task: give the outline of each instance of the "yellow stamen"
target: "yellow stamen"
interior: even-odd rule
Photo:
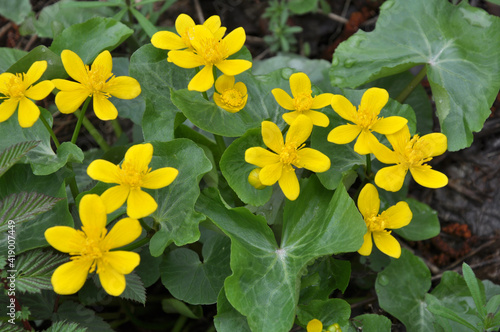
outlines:
[[[369,231],[373,232],[377,232],[384,231],[386,227],[386,220],[380,215],[373,215],[366,218],[364,218],[366,225]]]
[[[144,176],[148,174],[151,170],[151,168],[147,168],[139,170],[131,163],[124,162],[121,166],[120,172],[119,172],[121,180],[121,184],[130,186],[132,188],[138,188],[142,187],[143,181]]]
[[[382,118],[377,117],[374,113],[369,111],[365,109],[359,109],[357,113],[356,114],[356,124],[364,129],[369,130],[371,130],[371,127],[378,121],[382,119]]]
[[[430,148],[430,144],[422,137],[421,139],[418,135],[414,135],[406,145],[403,151],[396,151],[401,164],[407,168],[415,166],[421,166],[432,159],[431,157],[428,157]]]
[[[301,112],[306,111],[311,109],[313,103],[313,99],[315,99],[311,96],[312,92],[313,91],[307,91],[309,92],[304,92],[300,93],[296,98],[293,99],[294,110]]]
[[[221,97],[223,102],[228,106],[236,108],[241,106],[245,103],[243,97],[239,91],[233,88],[234,89],[228,89],[222,92]]]
[[[299,162],[299,158],[297,154],[297,152],[301,147],[297,148],[295,143],[293,142],[287,142],[283,148],[280,154],[280,161],[285,165],[297,164]]]
[[[6,83],[6,88],[8,96],[7,97],[19,100],[23,97],[26,90],[24,83],[25,74],[18,73],[13,76],[10,79],[8,83]]]
[[[86,84],[90,91],[92,95],[97,94],[102,94],[108,98],[112,95],[103,91],[104,87],[109,80],[115,76],[101,66],[97,65],[93,65],[91,69],[87,65],[86,68],[89,78],[89,82]]]

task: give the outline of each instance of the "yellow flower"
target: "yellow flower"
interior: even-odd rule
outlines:
[[[280,106],[288,110],[292,110],[293,112],[283,114],[283,118],[288,124],[292,124],[295,119],[301,114],[305,115],[311,119],[314,125],[323,127],[327,127],[329,124],[329,118],[324,114],[318,111],[314,111],[314,109],[320,109],[330,104],[334,95],[330,93],[326,93],[313,97],[312,98],[311,82],[307,75],[303,73],[295,73],[290,76],[290,86],[293,98],[288,95],[284,90],[277,88],[273,89],[272,93]]]
[[[311,134],[313,126],[312,122],[306,115],[300,115],[292,124],[286,135],[286,141],[284,142],[281,132],[277,125],[268,121],[262,121],[262,133],[264,144],[274,152],[272,152],[261,147],[253,147],[246,150],[245,155],[245,161],[262,168],[259,175],[260,182],[266,186],[270,186],[277,182],[288,199],[294,200],[298,197],[300,190],[299,183],[293,166],[300,168],[305,168],[314,172],[326,172],[330,167],[330,159],[322,153],[316,150],[309,148],[304,148],[304,143]]]
[[[261,182],[259,177],[260,175],[261,168],[255,168],[249,173],[248,180],[251,185],[255,188],[259,190],[266,188],[268,186],[263,185]]]
[[[118,114],[116,107],[107,99],[113,96],[122,99],[132,99],[136,97],[142,92],[139,83],[133,78],[126,76],[115,77],[112,73],[112,58],[109,51],[104,51],[97,56],[90,68],[84,64],[80,57],[75,53],[69,50],[63,50],[61,57],[64,67],[69,76],[78,82],[60,79],[51,80],[60,91],[56,94],[55,102],[58,108],[62,113],[67,114],[75,112],[88,97],[93,97],[93,108],[97,117],[102,120],[111,120],[116,118]]]
[[[331,105],[335,112],[345,119],[354,123],[339,126],[333,129],[327,137],[328,141],[338,144],[344,144],[352,142],[357,136],[358,138],[353,149],[360,155],[371,153],[369,145],[379,141],[375,137],[371,132],[373,131],[385,135],[394,133],[404,127],[407,123],[407,119],[399,116],[393,116],[385,118],[379,118],[378,115],[388,101],[389,96],[386,90],[378,88],[369,88],[363,95],[357,111],[350,101],[343,96],[339,95],[334,95]]]
[[[234,76],[221,75],[215,82],[215,87],[216,91],[213,96],[215,102],[218,106],[231,113],[235,113],[243,109],[246,104],[248,98],[246,85],[240,81],[235,84],[235,80]]]
[[[408,127],[404,126],[401,130],[387,137],[394,150],[392,151],[384,145],[378,142],[372,146],[373,153],[378,160],[386,164],[396,164],[396,165],[383,168],[376,173],[375,182],[379,187],[389,191],[397,191],[401,189],[407,172],[409,170],[415,181],[424,187],[433,188],[440,188],[448,184],[448,179],[446,175],[438,171],[432,169],[430,165],[426,164],[434,157],[443,154],[447,149],[447,137],[441,133],[433,133],[422,136],[416,135],[411,138]]]
[[[235,76],[251,68],[252,62],[240,59],[226,59],[231,55],[239,51],[243,46],[246,39],[246,35],[244,29],[240,27],[234,30],[221,40],[220,35],[214,35],[206,26],[197,25],[188,29],[188,34],[193,50],[173,50],[168,53],[169,61],[182,68],[192,68],[204,66],[193,78],[188,85],[188,89],[202,92],[206,91],[212,87],[214,83],[213,66],[217,67],[224,74],[230,76]]]
[[[307,323],[307,332],[322,332],[323,330],[323,324],[317,319],[313,319]]]
[[[105,160],[95,160],[88,166],[87,171],[88,175],[93,179],[107,183],[116,183],[119,185],[107,189],[101,196],[106,208],[106,212],[110,213],[118,209],[127,201],[127,214],[132,218],[137,219],[145,217],[154,212],[157,208],[157,203],[151,195],[141,190],[141,188],[154,189],[158,189],[169,185],[178,176],[178,170],[171,167],[165,167],[152,171],[149,167],[153,154],[153,146],[149,143],[131,146],[126,153],[121,167]]]
[[[38,61],[33,63],[26,74],[22,73],[14,74],[8,72],[0,74],[0,91],[2,103],[0,105],[0,122],[3,122],[10,118],[17,108],[18,110],[18,121],[21,127],[25,128],[30,127],[38,120],[40,113],[39,109],[31,99],[36,100],[41,100],[48,96],[54,88],[54,84],[49,81],[43,81],[33,85],[43,74],[47,67],[47,61]]]
[[[76,293],[84,285],[89,272],[96,272],[105,291],[110,295],[117,296],[123,292],[126,286],[125,275],[130,273],[139,265],[140,257],[138,253],[125,251],[113,251],[111,250],[129,244],[140,236],[142,229],[138,221],[130,218],[125,218],[117,222],[108,234],[105,225],[107,217],[104,204],[98,195],[86,195],[80,200],[79,212],[83,230],[78,230],[65,226],[56,226],[45,230],[45,237],[49,244],[59,251],[71,254],[71,261],[60,266],[53,273],[51,280],[55,292],[64,295]]]
[[[412,213],[407,203],[402,201],[391,207],[379,214],[380,204],[379,194],[375,186],[368,184],[361,190],[358,200],[358,208],[364,218],[367,228],[367,232],[364,236],[364,243],[358,251],[361,255],[367,256],[371,254],[372,248],[372,237],[378,249],[389,256],[399,258],[401,254],[401,248],[399,242],[391,235],[391,231],[385,229],[397,229],[405,226],[409,224],[412,218]]]
[[[188,35],[188,30],[196,25],[195,23],[189,15],[185,14],[180,14],[175,21],[175,25],[177,34],[169,31],[160,31],[155,33],[152,38],[151,41],[154,47],[162,49],[171,50],[191,49],[192,48],[190,39]],[[221,26],[220,16],[214,15],[207,19],[202,25],[212,32],[216,38],[221,39],[227,29]]]

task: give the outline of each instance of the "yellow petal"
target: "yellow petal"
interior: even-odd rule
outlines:
[[[106,208],[106,213],[108,214],[113,212],[120,208],[124,204],[128,197],[130,191],[130,187],[125,185],[119,185],[110,188],[103,192],[100,196]]]
[[[58,90],[65,91],[79,90],[86,89],[81,83],[76,82],[63,79],[53,79],[51,81]],[[88,91],[87,95],[90,94],[90,90],[86,90]]]
[[[303,93],[311,95],[310,94],[312,93],[311,87],[311,83],[309,77],[304,73],[299,72],[301,73],[295,73],[291,75],[289,81],[292,94],[294,98],[300,97],[298,96]]]
[[[278,163],[280,159],[279,155],[272,152],[261,147],[253,147],[245,150],[245,162],[255,165],[259,167],[264,167],[268,165]]]
[[[268,121],[263,121],[261,130],[264,144],[273,151],[280,154],[284,146],[284,142],[282,134],[278,126],[272,122]]]
[[[153,197],[149,194],[139,189],[131,189],[127,201],[127,213],[129,217],[135,219],[139,219],[148,216],[156,210],[158,206],[156,202]]]
[[[157,48],[161,49],[170,50],[179,50],[188,47],[180,36],[172,32],[168,31],[158,31],[152,36],[151,41],[152,45]]]
[[[25,92],[25,96],[31,99],[36,100],[41,100],[47,97],[51,92],[54,88],[54,84],[50,81],[46,80],[39,83],[31,87]]]
[[[277,163],[264,166],[261,170],[259,176],[260,181],[263,185],[270,186],[276,183],[280,178],[282,176],[283,166],[281,162],[277,162]]]
[[[448,179],[446,175],[438,171],[434,170],[428,165],[423,165],[421,166],[410,167],[410,171],[412,175],[414,180],[419,184],[425,187],[430,188],[434,188],[434,189],[443,187],[448,184]]]
[[[37,61],[33,63],[24,77],[24,83],[26,87],[27,88],[40,79],[40,78],[46,70],[47,68],[47,61]]]
[[[318,173],[320,172],[324,172],[330,169],[331,163],[329,158],[324,154],[317,150],[309,148],[303,148],[296,152],[300,160],[295,164],[295,166],[304,168]]]
[[[313,319],[307,323],[307,332],[322,332],[323,328],[323,324],[317,319]]]
[[[311,109],[318,109],[331,105],[332,99],[334,95],[334,94],[329,93],[325,93],[314,97],[313,99],[313,103],[312,104]]]
[[[282,116],[286,123],[290,125],[296,120],[299,115],[303,114],[303,112],[295,111],[292,112],[284,113]]]
[[[215,34],[217,30],[221,27],[221,20],[219,16],[217,15],[212,15],[214,16],[210,16],[203,24],[203,26],[204,26],[213,33]]]
[[[195,22],[194,21],[189,15],[185,14],[180,14],[177,18],[175,22],[175,25],[177,33],[181,36],[183,36],[187,35],[187,30],[190,28],[195,26]]]
[[[109,51],[107,50],[106,50],[102,52],[94,59],[90,69],[95,71],[97,69],[99,73],[103,77],[110,77],[112,74],[112,57]]]
[[[427,156],[430,157],[438,156],[446,152],[447,148],[447,138],[444,134],[440,133],[430,133],[432,134],[428,134],[421,137],[420,140],[423,140],[428,143],[429,147],[429,150]]]
[[[344,119],[353,122],[354,124],[357,116],[357,114],[356,109],[349,100],[345,97],[341,95],[334,95],[331,101],[331,105],[334,111],[340,116]]]
[[[125,218],[118,221],[108,233],[103,241],[103,247],[107,250],[118,248],[129,244],[136,240],[140,236],[142,232],[142,228],[138,220],[130,218]]]
[[[50,245],[56,249],[62,252],[69,253],[76,253],[81,252],[85,245],[86,239],[83,233],[78,231],[71,227],[63,226],[54,226],[46,230],[44,234],[45,238]]]
[[[371,144],[370,147],[371,153],[373,153],[377,159],[383,163],[388,164],[393,164],[398,163],[399,160],[397,154],[393,151],[388,148],[384,145],[377,141],[376,143],[372,142],[368,142]]]
[[[302,113],[307,117],[312,120],[313,125],[323,127],[327,127],[329,124],[329,120],[328,116],[321,112],[312,110],[307,110]]]
[[[169,61],[173,62],[176,65],[183,68],[193,68],[198,67],[204,65],[204,62],[202,57],[193,53],[192,51],[174,51],[176,50],[168,52]]]
[[[376,137],[370,132],[366,130],[362,130],[354,146],[354,151],[359,154],[363,155],[371,153],[371,146],[372,146],[378,143],[378,141]]]
[[[295,110],[295,106],[294,106],[292,97],[291,97],[283,90],[279,88],[276,88],[271,91],[277,102],[281,107],[287,110]]]
[[[300,188],[299,183],[295,171],[292,167],[283,167],[282,173],[280,178],[278,182],[280,187],[284,194],[288,199],[293,201],[298,197],[300,192]]]
[[[82,89],[69,91],[59,91],[55,98],[55,102],[57,107],[61,113],[67,114],[75,112],[83,103],[89,95],[89,91],[83,88]]]
[[[105,228],[107,219],[106,208],[103,202],[99,196],[94,194],[87,194],[80,199],[79,211],[80,219],[82,223],[82,230],[84,231],[88,238],[95,239],[101,236],[102,232]]]
[[[19,102],[18,117],[19,123],[22,128],[28,128],[32,126],[38,119],[40,115],[40,111],[33,101],[32,101],[27,98],[23,97]]]
[[[206,91],[212,87],[214,83],[213,70],[212,72],[213,65],[207,65],[194,76],[191,80],[188,85],[188,90],[202,92]]]
[[[359,126],[351,124],[345,124],[347,125],[342,125],[332,129],[328,135],[327,140],[330,142],[337,144],[346,144],[352,142],[360,133],[362,129]]]
[[[81,83],[87,82],[89,78],[85,65],[81,59],[77,54],[70,50],[63,50],[61,54],[61,58],[65,69],[69,76],[75,80]]]
[[[179,172],[177,169],[170,167],[165,167],[153,171],[145,175],[142,180],[143,181],[142,186],[143,188],[152,189],[157,189],[165,187],[171,184],[176,178]]]
[[[235,76],[222,75],[216,79],[215,86],[216,90],[220,93],[224,92],[225,90],[232,89],[234,85],[235,81]]]
[[[114,270],[121,274],[129,274],[138,266],[140,262],[140,255],[134,252],[122,251],[113,251],[111,252],[107,252],[105,255],[107,262]]]
[[[405,226],[409,224],[413,216],[408,204],[402,201],[395,205],[390,207],[380,215],[386,220],[385,227],[389,229],[397,229]]]
[[[224,36],[223,42],[226,47],[225,52],[225,57],[229,56],[239,51],[243,46],[245,42],[246,38],[245,30],[241,27],[239,27],[231,31],[225,38]],[[221,70],[224,72],[222,69]]]
[[[380,207],[380,200],[378,192],[375,186],[369,183],[363,187],[360,193],[357,201],[359,210],[364,218],[369,218],[378,214]]]
[[[220,27],[220,28],[216,30],[213,34],[215,39],[217,40],[221,40],[223,37],[227,29],[226,27]]]
[[[266,186],[261,183],[260,178],[260,174],[261,168],[254,168],[249,174],[248,178],[248,182],[256,189],[260,190],[266,188]]]
[[[392,134],[400,130],[407,124],[408,120],[402,117],[398,116],[390,116],[392,117],[383,118],[377,121],[371,128],[374,131],[378,133],[386,135],[388,134]]]
[[[142,144],[137,144],[133,146],[128,149],[125,155],[123,164],[125,164],[129,167],[138,172],[146,172],[149,168],[149,163],[151,162],[153,154],[153,147],[151,143],[146,143]]]
[[[9,92],[10,83],[11,79],[16,76],[14,74],[5,72],[5,73],[0,74],[0,93],[7,97],[10,96],[10,90]]]
[[[295,121],[291,124],[289,129],[286,135],[286,142],[293,142],[297,148],[308,139],[312,132],[313,124],[311,120],[307,116],[303,115],[299,115]]]
[[[19,103],[18,100],[14,99],[15,98],[11,98],[9,99],[5,99],[0,105],[0,122],[3,122],[10,118],[17,108]]]
[[[132,99],[137,97],[141,92],[141,88],[139,82],[135,79],[131,77],[125,76],[118,76],[120,77],[115,77],[109,80],[104,86],[103,91],[109,93],[113,96],[122,99]]]
[[[51,282],[55,292],[58,294],[65,295],[73,294],[79,291],[83,286],[87,278],[88,272],[93,261],[88,259],[79,259],[71,261],[60,266],[55,270],[51,278]]]
[[[234,89],[238,91],[241,95],[245,95],[247,98],[247,89],[246,85],[242,82],[238,82],[234,84]]]
[[[371,88],[366,90],[362,97],[361,102],[358,108],[365,110],[374,115],[378,115],[382,109],[387,103],[389,98],[389,94],[385,89],[377,88]]]
[[[99,279],[104,290],[109,294],[113,296],[118,296],[122,294],[126,287],[126,281],[124,275],[120,273],[116,270],[109,264],[102,264],[99,268]]]
[[[116,165],[106,160],[99,159],[91,162],[87,169],[87,173],[92,179],[103,182],[108,183],[121,183],[119,172],[119,166]]]
[[[394,150],[395,151],[399,151],[403,154],[406,147],[406,145],[410,139],[411,138],[409,129],[407,125],[400,130],[393,134],[386,135],[387,138],[391,144]]]
[[[398,191],[402,188],[406,174],[407,170],[406,168],[400,165],[395,165],[380,169],[376,174],[374,179],[377,186],[388,191],[394,192]]]
[[[116,108],[108,99],[105,95],[100,93],[96,93],[93,97],[93,106],[95,115],[101,120],[105,121],[109,120],[113,120],[117,118],[118,112]]]
[[[222,72],[227,75],[234,76],[238,75],[252,67],[252,62],[246,60],[238,59],[232,59],[228,60],[224,60],[214,65]]]
[[[368,232],[364,234],[364,241],[361,247],[358,251],[359,254],[364,256],[368,256],[371,254],[373,245],[372,238],[372,234],[369,230]]]
[[[378,231],[373,233],[373,237],[375,244],[380,251],[391,257],[399,258],[401,254],[401,247],[399,243],[389,232],[385,231]]]

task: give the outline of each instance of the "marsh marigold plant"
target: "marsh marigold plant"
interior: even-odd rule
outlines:
[[[83,286],[89,273],[96,272],[102,286],[107,293],[114,296],[118,296],[124,291],[126,286],[125,275],[130,273],[139,265],[140,257],[138,253],[126,251],[111,251],[130,243],[139,237],[142,231],[140,224],[137,220],[129,218],[120,219],[108,233],[106,226],[107,217],[105,205],[98,195],[84,195],[80,202],[79,213],[82,224],[82,230],[76,230],[72,227],[62,226],[51,227],[45,231],[45,237],[48,243],[56,249],[62,252],[69,253],[71,261],[60,266],[55,270],[51,278],[51,282],[56,293],[64,295],[73,294],[79,291]]]
[[[300,168],[305,168],[314,172],[325,172],[331,167],[330,159],[322,153],[314,149],[304,147],[304,143],[309,137],[313,128],[313,123],[306,115],[300,115],[291,125],[286,135],[286,140],[284,141],[281,131],[277,125],[269,121],[262,121],[262,135],[264,143],[272,151],[259,147],[253,147],[246,150],[245,155],[245,161],[262,168],[259,174],[259,179],[262,185],[270,186],[277,182],[287,198],[294,201],[298,196],[300,191],[299,182],[293,166]]]
[[[151,195],[142,190],[142,188],[151,189],[158,189],[170,185],[175,179],[179,173],[177,169],[170,167],[165,167],[152,171],[148,164],[151,162],[153,154],[153,146],[149,143],[133,145],[126,153],[123,161],[121,165],[116,165],[108,161],[100,159],[92,162],[87,169],[87,173],[92,179],[108,183],[114,183],[119,184],[106,190],[101,196],[106,208],[106,212],[110,213],[118,209],[127,201],[127,213],[129,217],[137,219],[145,217],[154,212],[158,207],[157,203]]]
[[[0,74],[0,93],[4,96],[0,96],[0,123],[9,119],[17,109],[18,111],[18,121],[20,126],[25,128],[31,127],[38,119],[40,115],[40,110],[32,100],[41,100],[48,96],[54,88],[54,84],[50,81],[44,81],[34,84],[35,82],[39,80],[47,68],[47,61],[37,61],[32,64],[27,73],[21,73],[13,74],[7,72]]]
[[[68,75],[77,82],[61,79],[56,79],[52,80],[56,88],[60,90],[57,94],[55,100],[56,105],[61,113],[68,114],[76,111],[88,97],[93,97],[93,108],[97,117],[102,120],[112,120],[117,118],[118,112],[116,108],[108,99],[112,96],[121,99],[132,99],[137,97],[142,92],[138,81],[131,77],[125,76],[115,77],[112,72],[112,58],[109,51],[104,51],[97,56],[90,67],[85,65],[80,57],[75,53],[69,50],[63,50],[61,56],[62,62]]]

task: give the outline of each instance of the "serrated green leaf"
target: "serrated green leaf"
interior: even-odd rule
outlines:
[[[43,331],[48,332],[86,332],[88,328],[82,327],[76,323],[72,322],[59,321],[54,323],[53,322],[52,326],[45,330]]]
[[[43,45],[41,45],[36,47],[17,61],[10,66],[7,70],[7,72],[16,73],[26,73],[34,62],[43,60],[47,62],[47,68],[41,77],[38,81],[50,80],[50,79],[66,77],[67,75],[59,55],[54,53],[50,49]]]
[[[27,54],[28,54],[28,52],[21,50],[12,48],[4,47],[0,47],[0,73],[4,72],[15,63]]]
[[[402,72],[418,64],[424,64],[427,68],[427,75],[433,94],[442,131],[448,138],[448,147],[451,152],[470,146],[473,138],[472,133],[481,129],[500,88],[500,64],[497,60],[500,56],[500,18],[489,15],[483,10],[469,5],[467,1],[462,1],[456,6],[444,0],[417,0],[409,2],[402,0],[385,1],[382,6],[375,30],[368,33],[360,30],[337,48],[332,62],[331,77],[332,84],[343,87],[355,87],[378,78]]]
[[[250,328],[247,322],[246,317],[239,313],[230,303],[227,299],[224,288],[222,288],[217,299],[217,314],[214,318],[214,324],[218,332],[232,332],[236,331],[243,332],[251,332]]]
[[[143,283],[140,277],[134,272],[125,275],[126,283],[126,287],[124,291],[120,296],[122,298],[135,301],[140,303],[144,305],[146,304],[146,291]]]
[[[0,16],[2,16],[18,25],[23,22],[23,21],[30,12],[32,8],[29,0],[17,0],[15,1],[4,1],[0,2]]]
[[[13,165],[18,161],[28,152],[32,149],[36,147],[41,141],[27,141],[25,142],[17,143],[5,149],[0,155],[0,177]]]
[[[371,314],[363,314],[352,318],[352,322],[355,327],[362,330],[364,332],[390,332],[392,324],[389,318],[381,315]]]
[[[206,229],[202,235],[203,246],[202,251],[203,260],[202,262],[196,252],[186,248],[180,248],[169,252],[164,258],[160,268],[161,272],[162,282],[172,295],[178,299],[191,304],[211,304],[216,302],[220,291],[223,287],[224,279],[231,274],[229,263],[230,240],[225,236]]]
[[[43,290],[39,293],[29,293],[23,294],[22,299],[22,305],[28,307],[30,312],[30,319],[45,320],[50,320],[53,312],[54,307],[57,294],[52,290]]]
[[[176,114],[179,112],[170,99],[170,89],[181,89],[186,88],[190,80],[195,75],[195,71],[181,68],[176,66],[172,63],[167,61],[167,52],[148,44],[140,48],[131,56],[130,65],[130,75],[138,80],[141,86],[142,91],[142,95],[146,101],[146,108],[142,122],[145,141],[159,140],[157,141],[171,141],[174,137],[174,125]]]
[[[245,151],[249,148],[263,145],[261,130],[257,128],[250,130],[241,137],[232,142],[225,151],[220,161],[220,167],[223,175],[229,185],[243,202],[256,206],[264,205],[270,198],[273,191],[272,186],[259,190],[254,188],[248,181],[248,177],[251,171],[257,167],[245,161]]]
[[[379,301],[380,307],[401,321],[406,327],[408,332],[417,331],[434,331],[433,320],[433,316],[426,307],[425,299],[425,295],[431,287],[431,280],[430,271],[422,260],[405,249],[402,249],[402,253],[399,259],[392,259],[390,264],[381,272],[377,276],[375,287]]]
[[[346,331],[349,325],[348,321],[351,313],[350,305],[345,300],[339,299],[330,299],[322,301],[316,300],[311,302],[306,305],[298,305],[297,316],[300,323],[305,326],[313,319],[317,319],[321,321],[325,329],[329,326],[336,323],[340,326],[343,331]]]
[[[302,268],[312,259],[333,253],[355,251],[361,246],[366,227],[359,213],[343,187],[338,188],[332,198],[332,193],[324,189],[316,178],[312,178],[302,181],[302,191],[297,201],[289,202],[285,207],[282,243],[279,247],[273,233],[263,218],[252,214],[246,208],[236,208],[227,210],[216,193],[207,191],[210,196],[201,195],[196,205],[197,209],[206,215],[231,238],[231,267],[233,274],[227,278],[224,285],[229,302],[241,313],[247,317],[250,329],[257,330],[289,331],[293,324]]]
[[[66,49],[72,50],[82,59],[84,63],[89,63],[100,53],[105,50],[111,51],[118,46],[134,32],[129,28],[120,22],[110,18],[95,17],[83,23],[73,25],[67,28],[59,35],[55,37],[50,49],[54,53],[59,54]]]
[[[436,236],[440,233],[440,225],[437,212],[425,204],[413,199],[409,198],[405,200],[408,204],[413,215],[412,219],[409,225],[399,229],[395,229],[394,232],[408,240],[413,241],[419,241],[429,239]]]
[[[94,331],[111,332],[114,330],[99,316],[97,316],[93,310],[87,308],[82,304],[71,301],[64,301],[58,308],[57,312],[54,313],[51,320],[55,322],[60,321],[73,322],[78,324],[79,326],[87,328],[90,331]]]
[[[178,247],[198,240],[200,235],[198,227],[198,223],[203,220],[204,216],[194,210],[194,205],[199,195],[199,182],[204,174],[213,167],[204,154],[202,149],[190,140],[184,139],[176,139],[169,142],[153,142],[154,152],[150,167],[157,169],[163,167],[173,167],[179,170],[179,176],[167,187],[152,191],[151,194],[158,204],[158,209],[150,216],[162,226],[152,237],[150,243],[150,251],[153,256],[160,256],[168,245],[174,242]]]

